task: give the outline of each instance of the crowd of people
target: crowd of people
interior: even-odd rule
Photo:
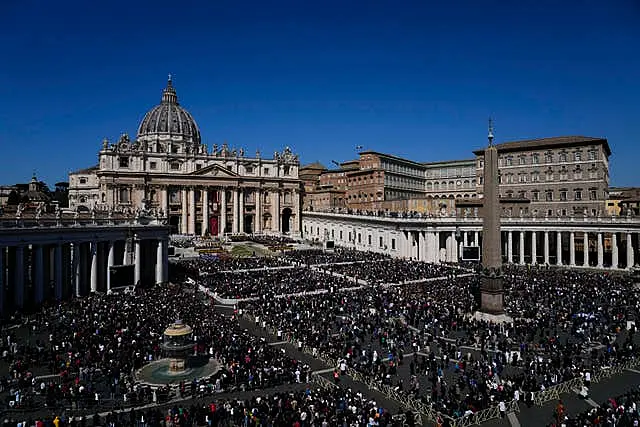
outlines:
[[[364,280],[371,285],[376,284],[399,283],[410,281],[423,280],[438,277],[443,277],[456,275],[458,271],[447,265],[443,264],[429,264],[423,262],[388,258],[373,262],[341,264],[329,264],[326,268],[330,271]]]
[[[589,409],[572,417],[565,413],[555,415],[563,415],[552,424],[553,426],[564,425],[568,427],[606,427],[610,426],[623,427],[632,427],[640,425],[640,389],[637,388],[626,393],[616,397],[612,397],[601,403],[598,407]]]
[[[349,249],[338,248],[334,250],[328,251],[321,249],[312,249],[291,251],[286,253],[285,258],[286,259],[297,264],[309,265],[328,264],[362,262],[372,263],[377,261],[391,259],[388,255],[381,254],[373,252],[366,252]]]

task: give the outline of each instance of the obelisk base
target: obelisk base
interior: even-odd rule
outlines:
[[[500,314],[494,314],[480,311],[476,311],[472,317],[476,320],[483,321],[496,324],[509,323],[513,323],[513,319],[504,313]]]

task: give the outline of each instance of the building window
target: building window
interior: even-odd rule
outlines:
[[[391,241],[391,249],[394,250],[396,249],[396,242],[395,238],[392,238]]]
[[[596,152],[594,150],[590,150],[588,153],[588,160],[592,161],[596,160],[597,156],[596,157]]]
[[[287,176],[290,174],[290,166],[288,165],[284,165],[283,168],[283,173],[286,177]]]
[[[179,170],[180,168],[180,163],[178,162],[172,162],[170,165],[170,169],[173,170]]]
[[[534,182],[539,182],[539,172],[532,172],[531,175],[531,181]]]
[[[368,245],[370,246],[372,243],[372,236],[370,235],[368,235]]]
[[[383,248],[383,237],[379,237],[379,247],[382,248]]]
[[[341,229],[339,232],[339,239],[342,240],[343,238],[343,232]]]
[[[575,200],[577,201],[581,201],[582,199],[582,191],[580,190],[575,190]]]
[[[505,165],[508,166],[512,166],[512,157],[510,156],[505,158]]]
[[[532,194],[532,201],[539,201],[539,191],[537,190],[533,190],[531,194]]]
[[[552,190],[548,190],[546,191],[545,192],[545,197],[546,201],[553,201],[553,192]]]
[[[567,199],[567,191],[565,190],[561,190],[560,193],[560,200],[562,201],[566,201]]]
[[[247,165],[246,167],[245,165],[245,170],[247,174],[252,174],[253,172],[253,166],[249,165]]]
[[[157,163],[152,161],[151,163],[150,161],[149,167],[151,170],[155,170],[157,167]]]
[[[582,171],[580,167],[577,167],[575,171],[574,172],[574,179],[578,180],[582,179],[583,173],[582,175]]]
[[[568,180],[568,174],[566,169],[562,169],[560,173],[560,180]]]
[[[551,153],[547,153],[546,155],[545,153],[545,162],[548,163],[552,163],[553,161],[553,155]]]
[[[546,172],[546,181],[553,181],[553,172],[550,170]]]
[[[526,160],[525,156],[520,156],[519,159],[519,165],[524,165],[526,164]]]
[[[358,233],[357,236],[358,244],[361,244],[361,233]]]
[[[560,162],[566,163],[567,161],[567,153],[561,153],[560,156]]]
[[[129,158],[125,156],[121,156],[118,160],[119,162],[119,167],[122,168],[128,168],[129,166]]]
[[[535,165],[539,164],[539,155],[538,153],[534,153],[532,156],[532,164],[536,164]]]
[[[201,170],[202,168],[202,164],[197,163],[196,166],[196,170]]]
[[[519,182],[521,183],[525,183],[527,182],[526,175],[527,174],[520,174],[519,177]]]
[[[79,183],[82,184],[86,184],[87,182],[87,178],[83,177],[79,179]]]
[[[583,154],[579,151],[574,153],[574,157],[575,161],[580,161],[582,160],[582,156],[580,155]]]
[[[270,171],[268,167],[264,167],[263,172],[264,175],[269,175]]]
[[[597,169],[591,169],[589,172],[589,178],[592,179],[596,179],[598,178],[598,174]]]
[[[589,199],[592,200],[597,200],[597,190],[593,189],[591,190],[589,190]]]

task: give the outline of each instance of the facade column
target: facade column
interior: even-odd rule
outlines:
[[[533,265],[537,265],[537,238],[536,231],[532,231],[531,236],[531,264]]]
[[[233,191],[233,225],[232,232],[235,233],[239,233],[239,218],[238,214],[239,210],[239,190],[240,189],[236,188]]]
[[[35,253],[34,259],[35,263],[34,268],[35,284],[34,282],[35,298],[35,303],[38,305],[42,303],[44,299],[44,270],[43,253],[43,249],[42,245],[33,245],[32,249]]]
[[[509,264],[513,263],[513,232],[508,230],[507,254],[507,261]]]
[[[188,194],[187,190],[184,186],[181,191],[181,234],[185,235],[188,234]]]
[[[212,234],[209,228],[209,196],[209,190],[206,186],[202,191],[202,214],[201,235],[204,236],[208,231],[210,235]]]
[[[545,265],[549,265],[549,233],[548,231],[544,231],[544,261]]]
[[[271,199],[273,209],[272,220],[272,231],[280,233],[280,194],[279,189],[271,193],[272,201]]]
[[[244,217],[245,207],[244,209],[245,194],[244,189],[238,189],[239,211],[238,217],[239,219],[239,228],[238,232],[240,233],[244,233],[245,231]]]
[[[419,259],[421,261],[427,261],[427,250],[426,237],[425,233],[427,232],[420,231],[419,233],[418,231]]]
[[[156,265],[155,280],[156,284],[164,283],[164,266],[165,240],[163,239],[158,239],[157,243],[156,254]]]
[[[161,208],[163,212],[165,217],[169,218],[169,212],[170,208],[169,206],[168,189],[168,185],[167,187],[166,185],[161,187]]]
[[[134,273],[134,282],[135,286],[138,286],[141,279],[142,257],[142,249],[141,244],[142,242],[138,236],[135,236],[135,257],[134,264],[135,262]]]
[[[64,297],[64,285],[65,281],[64,278],[68,273],[68,264],[63,265],[63,246],[60,242],[54,247],[55,279],[55,290],[54,292],[56,301],[61,301]],[[66,281],[68,287],[68,278]]]
[[[562,235],[561,231],[557,231],[556,248],[556,264],[560,266],[561,265],[563,264],[562,257]]]
[[[524,266],[525,262],[525,236],[524,231],[520,231],[519,236],[520,236],[519,241],[519,264]]]
[[[108,294],[111,289],[111,278],[110,269],[114,266],[115,258],[115,243],[114,241],[110,241],[109,243],[108,241],[109,248],[107,264],[106,293],[107,291]]]
[[[254,233],[262,233],[262,192],[260,188],[257,188],[254,193],[256,210],[254,223]]]
[[[468,232],[466,231],[464,232],[463,233],[463,245],[465,246],[469,246],[468,243]]]
[[[189,189],[189,209],[188,230],[188,234],[194,235],[196,230],[195,224],[196,226],[196,211],[195,194],[196,190],[193,187]]]
[[[72,273],[73,277],[74,292],[76,297],[81,297],[81,260],[80,243],[72,243],[72,263],[73,269]]]
[[[434,234],[434,240],[435,258],[434,262],[437,264],[441,263],[440,262],[440,234],[437,230]]]
[[[480,232],[476,231],[474,233],[474,246],[479,246],[479,233]]]
[[[632,234],[629,232],[627,232],[626,239],[627,244],[626,253],[627,262],[626,263],[626,268],[629,269],[633,267],[634,265],[634,249],[632,243]]]
[[[583,267],[588,267],[589,265],[589,236],[587,232],[583,232]]]
[[[292,224],[292,230],[289,231],[296,232],[299,236],[301,224],[301,209],[300,205],[301,193],[298,189],[292,190],[293,204],[293,210],[294,220]]]
[[[597,235],[597,267],[602,269],[604,260],[603,239],[602,232],[598,232]]]
[[[575,266],[576,264],[575,249],[575,232],[571,230],[569,237],[570,261],[569,259],[570,266]]]
[[[227,217],[227,197],[226,187],[222,187],[220,190],[220,214],[219,237],[223,237],[226,231]]]
[[[25,277],[24,260],[24,246],[17,246],[15,249],[15,273],[14,304],[15,308],[22,309],[24,305],[24,281]]]
[[[613,232],[611,236],[612,254],[612,261],[611,268],[616,269],[618,268],[619,261],[619,257],[617,241],[617,233]]]
[[[415,259],[415,250],[414,248],[415,244],[415,237],[413,231],[408,231],[408,258],[411,259]]]
[[[91,243],[91,274],[90,278],[91,284],[91,293],[97,292],[98,288],[98,242],[95,241]]]
[[[452,242],[451,246],[452,250],[452,254],[451,261],[454,262],[458,262],[458,250],[459,250],[456,237],[456,232],[452,230],[451,235],[451,240]]]

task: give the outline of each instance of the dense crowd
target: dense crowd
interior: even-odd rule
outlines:
[[[300,264],[308,265],[331,264],[349,262],[374,262],[391,258],[387,255],[371,252],[365,252],[341,248],[329,251],[321,249],[298,250],[289,252],[284,256],[288,260]]]
[[[186,289],[180,286],[157,286],[151,289],[141,289],[134,295],[125,294],[97,295],[76,299],[45,309],[32,324],[34,337],[21,341],[9,332],[3,337],[0,350],[9,369],[3,380],[3,391],[8,394],[6,404],[21,409],[42,400],[50,407],[66,406],[79,409],[105,400],[121,402],[124,406],[158,399],[149,390],[139,387],[134,372],[145,364],[163,357],[160,346],[164,329],[178,318],[193,328],[193,353],[215,358],[223,368],[208,380],[220,390],[263,388],[285,383],[297,382],[296,371],[302,370],[302,365],[259,338],[238,327],[237,318],[223,315],[191,289]],[[36,380],[35,372],[55,374],[55,378]]]
[[[574,416],[570,416],[566,414],[557,421],[554,425],[564,425],[568,427],[614,427],[634,427],[640,425],[640,390],[636,389],[616,397],[611,397],[607,401],[603,402],[596,408],[591,408]]]
[[[530,402],[532,393],[576,377],[586,378],[599,369],[610,367],[636,355],[637,347],[633,329],[626,331],[627,320],[636,318],[640,304],[638,296],[624,277],[605,274],[539,269],[506,270],[505,278],[507,312],[513,319],[513,324],[490,324],[470,316],[477,304],[478,279],[452,277],[419,285],[408,285],[383,289],[373,287],[355,292],[247,302],[246,307],[258,320],[282,334],[300,341],[314,353],[323,353],[383,384],[391,385],[429,404],[435,409],[449,415],[458,416],[514,399]],[[421,357],[413,357],[408,373],[401,374],[399,369],[404,353],[419,352]]]
[[[401,283],[409,281],[423,280],[436,277],[453,276],[458,272],[450,266],[439,264],[429,264],[424,262],[395,259],[383,259],[376,262],[370,261],[359,263],[328,265],[326,268],[330,271],[364,280],[369,284]]]

